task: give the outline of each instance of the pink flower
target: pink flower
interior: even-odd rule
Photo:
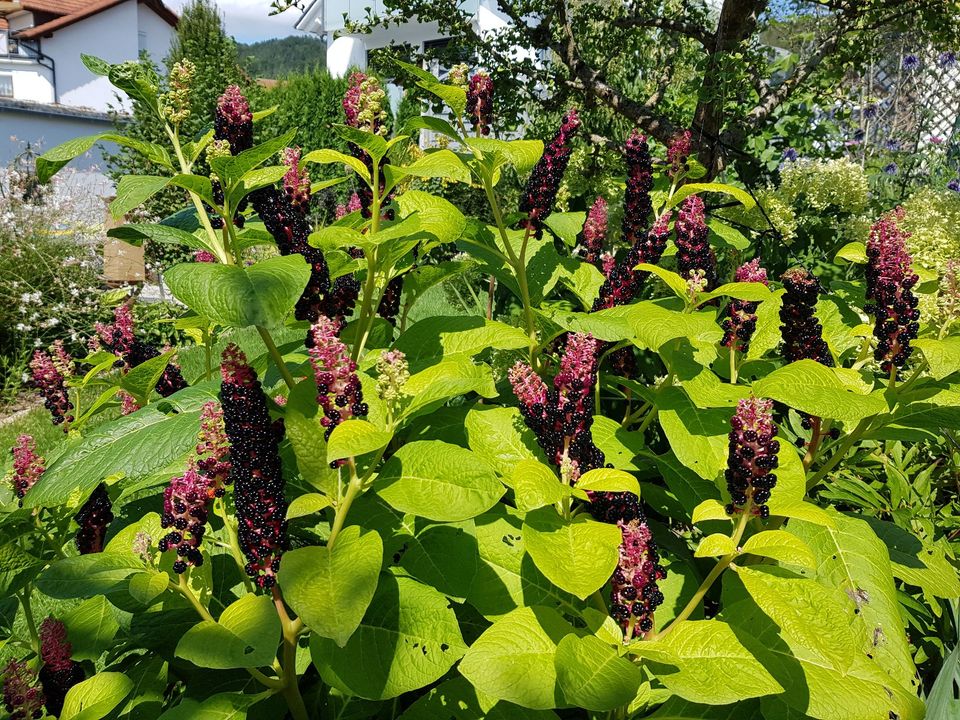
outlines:
[[[208,251],[204,250],[199,250],[194,253],[194,261],[201,263],[217,263],[217,258],[213,254]]]
[[[484,136],[489,135],[493,114],[493,94],[494,88],[493,81],[486,72],[478,72],[471,77],[467,91],[467,99],[466,112],[471,118],[474,127]]]
[[[301,148],[285,148],[282,157],[283,163],[288,169],[283,178],[283,187],[291,203],[302,210],[306,209],[310,200],[311,183],[309,174],[301,164]]]
[[[235,155],[252,147],[253,143],[253,115],[248,101],[237,85],[230,85],[218,100],[216,110],[214,127],[216,139],[229,141],[231,152]]]
[[[678,273],[685,279],[690,279],[692,271],[699,270],[703,271],[706,284],[705,290],[713,290],[717,285],[716,257],[708,242],[709,229],[706,223],[705,208],[702,198],[697,195],[691,195],[683,202],[675,228],[676,236]]]
[[[626,642],[641,632],[648,632],[653,629],[653,614],[656,608],[663,603],[664,597],[657,583],[666,577],[665,570],[660,564],[655,542],[646,520],[642,517],[618,524],[622,535],[622,542],[619,548],[619,563],[611,579],[611,616],[618,622],[625,633]]]
[[[49,354],[39,350],[34,353],[30,365],[32,376],[31,385],[37,389],[44,400],[45,407],[51,413],[53,424],[63,424],[64,432],[69,429],[69,425],[74,419],[71,413],[73,406],[69,399],[64,378]]]
[[[22,434],[17,437],[16,445],[12,448],[13,466],[11,480],[15,494],[19,500],[19,506],[23,507],[23,499],[28,491],[39,479],[45,471],[45,462],[42,456],[36,454],[36,443],[32,436],[26,434]]]
[[[584,253],[584,260],[599,267],[602,267],[601,256],[603,252],[603,247],[607,231],[607,203],[603,197],[597,197],[587,214],[582,233],[582,246]]]
[[[314,371],[318,394],[317,400],[325,412],[321,424],[326,428],[325,437],[328,439],[334,427],[346,419],[366,415],[368,411],[366,403],[364,403],[356,363],[350,358],[349,349],[337,336],[339,329],[338,324],[326,316],[320,316],[310,332],[311,343],[309,349],[310,361]]]

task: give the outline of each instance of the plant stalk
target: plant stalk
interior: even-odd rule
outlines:
[[[267,329],[261,326],[257,326],[257,330],[281,376],[288,388],[292,390],[295,386],[296,382],[286,365],[277,347]]]

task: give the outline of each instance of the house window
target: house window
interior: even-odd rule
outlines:
[[[14,96],[13,79],[12,74],[8,73],[0,73],[0,97],[6,97],[11,98]]]
[[[139,53],[144,53],[147,49],[147,33],[144,31],[138,31],[138,49]]]

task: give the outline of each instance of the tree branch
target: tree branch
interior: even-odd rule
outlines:
[[[634,15],[612,20],[609,25],[623,29],[629,29],[643,27],[663,30],[680,34],[696,41],[705,48],[711,45],[713,36],[708,29],[692,21],[658,16],[646,16]]]

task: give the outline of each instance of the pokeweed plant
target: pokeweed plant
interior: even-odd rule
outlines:
[[[960,427],[960,338],[923,322],[917,297],[936,288],[913,273],[897,210],[878,220],[867,243],[844,247],[838,261],[865,265],[827,289],[804,267],[770,278],[744,235],[707,215],[707,199],[720,194],[749,206],[751,197],[734,186],[705,182],[682,132],[659,161],[637,131],[625,140],[627,175],[619,248],[602,201],[585,213],[551,211],[580,123],[572,108],[549,143],[492,136],[494,87],[484,75],[446,85],[414,65],[401,70],[448,106],[447,117],[414,117],[407,132],[428,129],[446,140],[400,165],[410,135],[389,136],[383,125],[384,91],[372,77],[352,75],[338,131],[351,151],[295,148],[293,133],[255,143],[256,113],[236,87],[223,90],[212,127],[197,139],[180,136],[185,109],[137,64],[110,65],[88,56],[87,66],[148,107],[165,123],[168,147],[110,135],[74,140],[44,154],[37,166],[43,180],[99,140],[124,144],[147,156],[167,175],[123,177],[111,210],[118,218],[167,186],[183,190],[189,206],[158,224],[124,224],[113,236],[183,245],[198,255],[164,277],[185,311],[178,324],[197,344],[161,352],[138,343],[129,305],[119,305],[114,324],[96,328],[90,356],[75,362],[57,349],[36,355],[35,380],[68,440],[53,456],[41,459],[29,437],[18,440],[2,522],[3,588],[16,604],[8,608],[4,702],[13,717],[95,718],[281,717],[305,718],[711,718],[715,717],[922,718],[925,702],[949,704],[956,655],[946,605],[960,594],[953,549],[937,516],[903,513],[912,477],[930,489],[934,472],[956,473],[957,453],[942,453],[942,469],[904,474],[903,446],[935,448]],[[482,314],[430,316],[409,324],[410,309],[438,284],[469,273],[521,305],[518,326]],[[311,183],[314,162],[343,168],[357,185],[357,196],[332,225],[311,228],[306,211],[311,192],[349,179]],[[419,177],[482,187],[495,223],[486,225],[412,184]],[[518,209],[502,207],[496,187],[508,166],[529,177]],[[851,500],[875,493],[878,463],[899,483],[890,501],[871,506]],[[113,407],[127,413],[89,430],[86,420]],[[192,172],[201,155],[209,159],[209,177]],[[92,408],[78,404],[98,388]]]

